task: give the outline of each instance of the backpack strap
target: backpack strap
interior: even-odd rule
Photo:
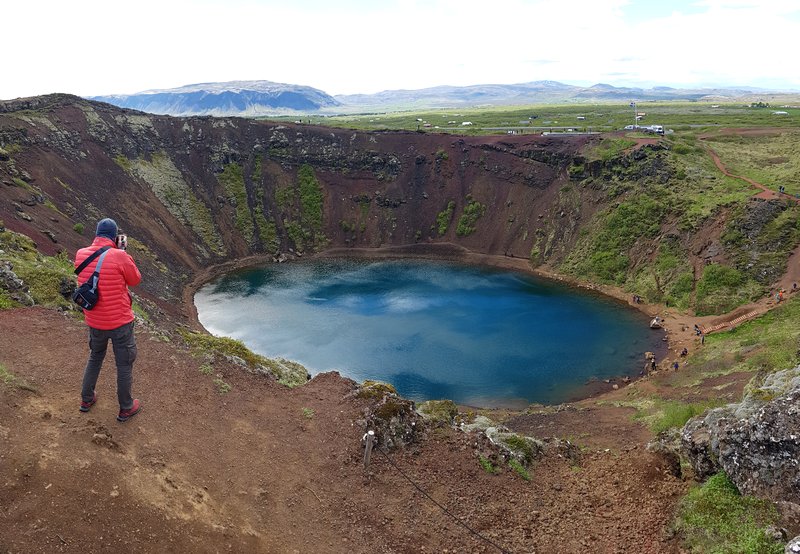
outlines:
[[[100,256],[97,264],[95,270],[90,278],[92,282],[92,292],[96,291],[99,281],[100,272],[102,265],[104,259],[107,253],[109,247],[105,247],[105,249]]]
[[[75,274],[78,275],[96,258],[101,255],[105,253],[111,246],[105,246],[95,251],[82,262],[74,271]],[[99,271],[99,266],[101,262],[98,262],[98,269]]]

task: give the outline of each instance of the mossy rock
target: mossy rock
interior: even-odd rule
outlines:
[[[404,415],[408,410],[408,403],[399,398],[387,397],[382,403],[376,407],[373,413],[376,417],[387,421]]]
[[[425,420],[450,425],[452,425],[458,414],[458,410],[456,404],[451,400],[431,400],[423,403],[418,406],[417,411]]]
[[[544,445],[541,441],[525,436],[510,432],[502,431],[495,428],[486,429],[486,434],[488,438],[514,459],[516,459],[526,467],[541,456],[544,450]]]
[[[397,391],[392,384],[371,380],[366,380],[361,385],[357,394],[358,398],[367,399],[378,399],[382,398],[388,394],[397,396]]]
[[[366,429],[370,429],[376,432],[380,444],[387,448],[401,447],[414,442],[422,427],[420,417],[415,410],[414,402],[386,392],[380,399],[365,410],[365,416]]]

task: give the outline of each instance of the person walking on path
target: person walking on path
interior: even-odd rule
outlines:
[[[80,411],[88,412],[97,400],[95,386],[106,354],[109,338],[112,343],[117,371],[117,395],[120,408],[117,420],[123,423],[138,413],[141,408],[140,400],[132,398],[132,371],[137,352],[134,334],[134,314],[132,310],[132,299],[127,287],[139,285],[141,275],[132,257],[124,251],[125,241],[119,241],[121,248],[117,246],[118,227],[114,219],[106,218],[98,222],[95,237],[91,245],[78,251],[75,258],[76,268],[97,250],[107,247],[101,267],[98,288],[100,298],[91,310],[84,310],[85,321],[89,328],[89,357],[84,372],[82,385]],[[87,281],[93,274],[99,262],[95,258],[78,275],[79,283]]]

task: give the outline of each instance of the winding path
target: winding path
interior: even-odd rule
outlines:
[[[772,293],[770,295],[757,301],[738,308],[726,314],[714,317],[694,318],[699,324],[704,333],[708,333],[734,327],[766,312],[779,304]],[[775,199],[785,199],[797,203],[799,199],[789,194],[776,192],[765,185],[747,177],[731,173],[723,164],[718,154],[708,145],[704,144],[705,149],[720,172],[729,177],[742,180],[761,191],[753,197],[766,200]],[[786,271],[779,282],[775,284],[774,290],[780,290],[793,291],[793,283],[800,283],[800,245],[790,254],[787,264]],[[701,135],[699,139],[705,141],[709,136]],[[682,324],[688,328],[688,321]],[[738,134],[734,130],[731,134]]]

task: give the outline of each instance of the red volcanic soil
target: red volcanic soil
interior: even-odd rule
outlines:
[[[600,416],[572,407],[550,415],[521,416],[513,425],[533,435],[570,437],[585,449],[575,462],[551,452],[533,465],[529,483],[505,466],[499,474],[486,473],[478,463],[478,437],[448,427],[430,428],[417,445],[388,454],[374,453],[368,472],[363,469],[360,418],[366,401],[353,397],[354,383],[335,374],[320,374],[306,385],[291,390],[232,365],[213,368],[233,389],[224,395],[199,368],[203,361],[146,329],[139,329],[134,388],[144,410],[125,424],[117,423],[113,360],[107,358],[98,386],[98,402],[89,413],[79,413],[79,385],[87,351],[85,324],[56,311],[34,308],[0,312],[0,363],[24,385],[0,384],[0,550],[7,552],[299,552],[679,552],[668,530],[676,503],[687,485],[666,472],[660,460],[643,449],[649,434],[630,419],[630,409],[611,409]]]

